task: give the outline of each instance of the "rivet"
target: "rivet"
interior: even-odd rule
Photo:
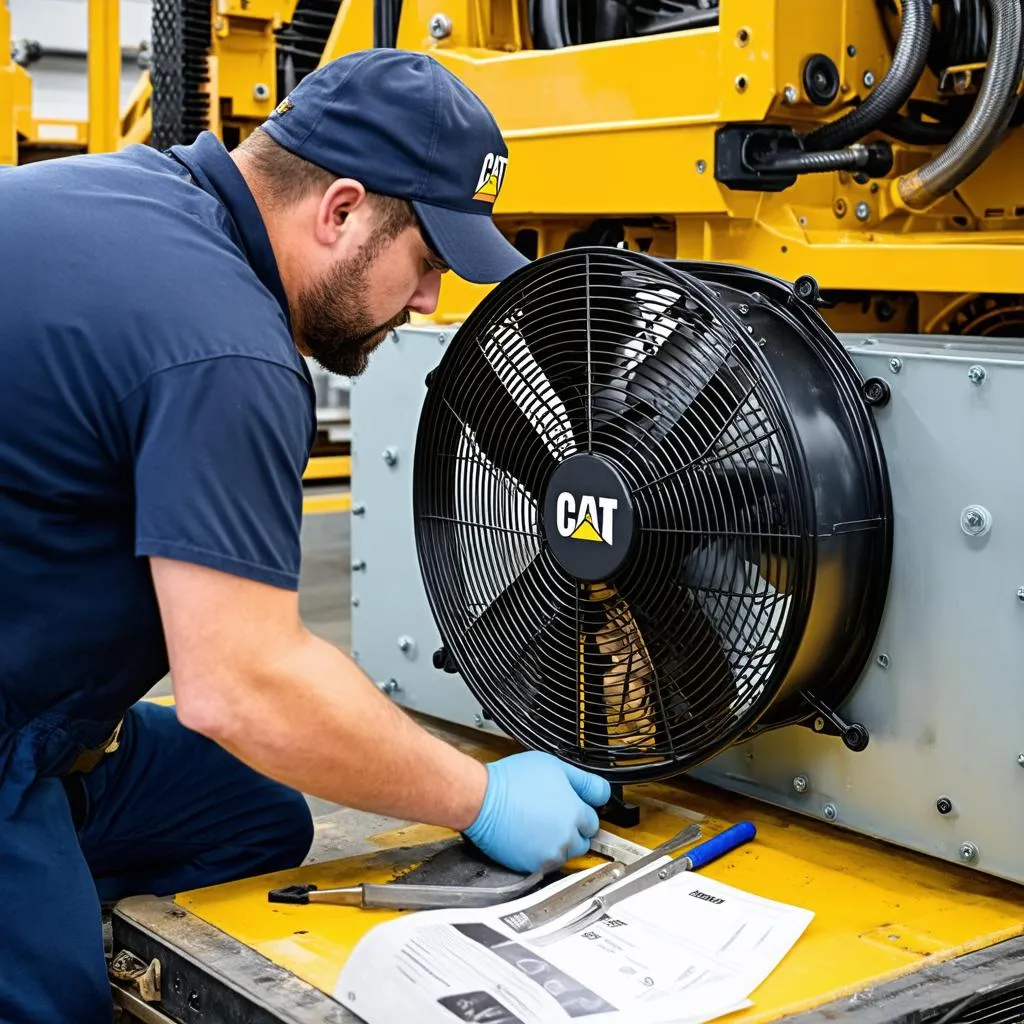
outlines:
[[[992,517],[990,512],[981,505],[969,505],[961,512],[960,523],[962,531],[969,536],[982,536],[988,533],[992,524]]]
[[[696,162],[696,170],[698,174],[704,174],[706,170],[706,161],[702,159],[698,159]]]
[[[806,775],[798,775],[793,778],[792,783],[793,789],[800,794],[807,792],[809,785],[809,781]]]
[[[903,363],[901,359],[895,357],[890,360],[889,367],[892,373],[897,374],[902,371]]]
[[[832,821],[836,820],[838,813],[838,809],[834,803],[827,803],[823,809],[823,814],[826,819]]]

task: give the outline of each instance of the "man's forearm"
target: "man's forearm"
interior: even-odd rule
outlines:
[[[195,726],[255,769],[311,795],[351,807],[460,830],[470,826],[481,806],[488,776],[483,765],[427,732],[384,696],[350,658],[324,640],[302,629],[291,644],[246,678],[224,676],[215,682],[211,704]]]

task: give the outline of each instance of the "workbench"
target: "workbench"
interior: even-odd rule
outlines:
[[[641,824],[630,829],[607,827],[647,847],[655,846],[690,821],[700,822],[707,837],[742,819],[756,823],[757,839],[704,869],[704,873],[743,890],[815,911],[811,925],[773,974],[752,994],[752,1007],[719,1019],[724,1024],[814,1024],[850,1020],[857,1024],[1022,1021],[1024,1009],[1024,888],[970,870],[912,853],[685,779],[627,787],[626,797],[641,807]],[[119,903],[112,914],[113,952],[128,950],[145,964],[159,960],[159,1001],[142,1001],[136,984],[115,984],[115,998],[141,1020],[158,1022],[243,1021],[253,1024],[355,1024],[359,1020],[329,996],[352,948],[368,930],[400,912],[317,905],[291,906],[268,902],[270,889],[300,883],[329,887],[390,880],[459,838],[444,830],[343,810],[317,820],[317,838],[308,861],[298,869],[161,898],[135,897]],[[431,729],[486,761],[516,749],[505,740],[430,722]],[[589,855],[566,866],[570,870],[601,862]]]

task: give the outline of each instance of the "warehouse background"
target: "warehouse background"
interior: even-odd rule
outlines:
[[[12,39],[16,52],[39,53],[29,66],[33,83],[33,114],[38,118],[85,120],[87,116],[87,0],[8,0],[12,26]],[[120,29],[122,52],[122,104],[126,101],[148,56],[150,36],[151,0],[121,0]]]

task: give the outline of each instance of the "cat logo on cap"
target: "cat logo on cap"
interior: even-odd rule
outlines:
[[[489,152],[484,158],[473,198],[493,204],[497,198],[503,183],[508,161],[506,157]]]

